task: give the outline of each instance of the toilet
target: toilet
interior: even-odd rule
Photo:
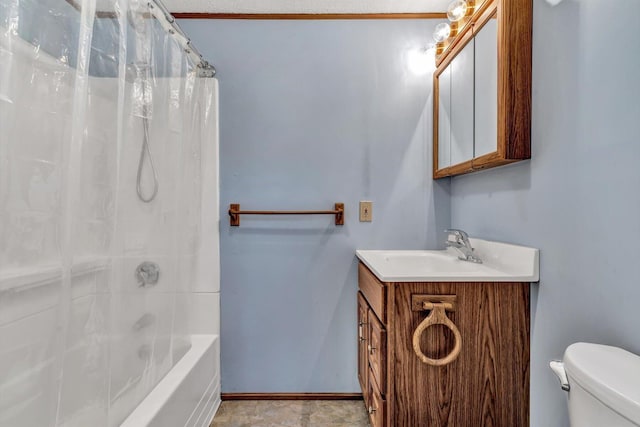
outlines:
[[[550,366],[560,380],[562,388],[568,392],[568,403],[570,423],[571,427],[640,427],[640,356],[615,347],[586,343],[574,343],[567,348],[562,361],[551,361]]]

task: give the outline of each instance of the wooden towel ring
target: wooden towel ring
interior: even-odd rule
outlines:
[[[460,332],[454,323],[450,320],[446,314],[446,304],[442,303],[435,303],[430,305],[431,312],[427,318],[421,322],[414,332],[413,337],[413,347],[414,351],[420,360],[427,365],[436,366],[444,366],[454,361],[459,355],[461,351],[462,339]],[[439,324],[446,326],[453,332],[455,341],[453,350],[445,357],[438,359],[433,359],[426,356],[422,351],[420,347],[420,338],[423,332],[431,326]]]

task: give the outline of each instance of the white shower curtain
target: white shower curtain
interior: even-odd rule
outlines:
[[[189,348],[189,311],[184,298],[197,269],[201,217],[201,146],[214,140],[214,81],[196,76],[195,67],[172,37],[150,16],[147,1],[125,0],[0,0],[0,427],[117,426]],[[158,284],[142,284],[135,271],[144,261],[159,266]],[[157,196],[147,203],[153,192],[157,180]]]

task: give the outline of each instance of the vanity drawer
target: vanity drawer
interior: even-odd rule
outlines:
[[[377,383],[381,392],[386,394],[386,359],[387,355],[386,336],[386,331],[383,326],[371,311],[368,313],[369,333],[369,342],[367,346],[368,352],[368,359],[371,372]]]
[[[381,321],[386,324],[386,288],[364,264],[360,263],[359,266],[359,287],[371,308]]]
[[[358,292],[357,298],[358,302],[358,377],[364,396],[363,395],[365,402],[368,402],[368,377],[369,373],[368,364],[368,357],[369,329],[367,317],[369,309],[365,299],[361,292]]]
[[[369,419],[372,427],[384,427],[386,418],[386,401],[383,399],[375,381],[369,381],[368,394],[368,401],[367,408],[369,415]]]

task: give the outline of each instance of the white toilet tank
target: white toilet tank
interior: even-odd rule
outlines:
[[[563,383],[563,388],[569,388],[568,393],[569,419],[571,427],[640,427],[640,357],[619,348],[602,345],[585,343],[574,343],[567,348],[564,355],[563,362],[566,379],[562,378],[562,364],[552,361],[552,367],[563,382],[568,382],[568,387]]]

